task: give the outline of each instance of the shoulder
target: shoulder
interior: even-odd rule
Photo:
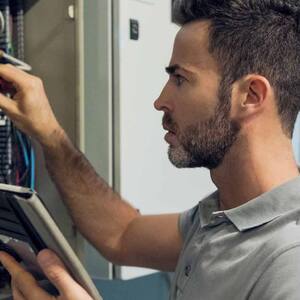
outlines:
[[[268,235],[266,235],[270,237],[266,241],[264,246],[266,250],[271,255],[275,257],[296,246],[300,245],[300,224],[299,220],[300,216],[300,212],[293,212],[293,217],[289,218],[285,216],[280,217],[276,220],[265,227],[265,231],[270,231]]]
[[[256,299],[264,300],[271,299],[275,300],[286,299],[293,300],[299,299],[300,291],[300,243],[294,243],[294,245],[290,245],[284,249],[283,248],[270,258],[268,263],[261,274],[257,279],[250,293],[249,300]]]
[[[185,240],[189,232],[195,223],[199,223],[199,204],[192,208],[180,214],[179,221],[179,230],[183,240]]]

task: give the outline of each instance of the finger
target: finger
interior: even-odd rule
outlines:
[[[14,285],[19,291],[25,299],[36,300],[44,299],[48,299],[49,295],[43,290],[39,287],[36,281],[32,275],[24,270],[19,263],[17,263],[15,259],[4,252],[0,252],[0,261],[4,267],[10,274],[14,283]]]
[[[47,249],[40,252],[37,257],[38,262],[46,276],[58,290],[62,295],[66,296],[67,299],[72,299],[77,298],[78,300],[80,295],[89,296],[76,281],[71,277],[63,263],[57,256],[55,253]]]
[[[16,102],[0,93],[0,110],[1,108],[4,112],[10,114],[8,113],[15,114],[17,111],[17,107]]]
[[[4,267],[10,274],[13,278],[14,276],[20,273],[22,273],[26,271],[21,267],[19,263],[17,263],[15,259],[5,252],[0,252],[0,261]]]
[[[12,282],[12,295],[14,300],[26,300],[21,293],[17,288],[13,280]]]
[[[20,90],[26,86],[28,81],[32,76],[14,66],[9,64],[0,64],[0,77],[7,81],[11,83],[19,90]]]

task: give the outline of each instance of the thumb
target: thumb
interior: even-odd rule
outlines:
[[[66,299],[85,299],[83,298],[77,298],[85,292],[70,275],[61,260],[50,250],[47,249],[40,252],[37,257],[38,262],[43,271],[46,276],[50,281]]]

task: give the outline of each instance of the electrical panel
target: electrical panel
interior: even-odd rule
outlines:
[[[34,152],[29,139],[23,133],[16,129],[8,117],[0,109],[0,182],[3,183],[18,185],[34,188]],[[24,58],[24,4],[22,0],[0,0],[0,49],[4,53],[1,53],[0,63],[14,63],[17,61],[22,62]],[[0,92],[11,98],[14,92],[7,92],[6,83],[0,77]]]

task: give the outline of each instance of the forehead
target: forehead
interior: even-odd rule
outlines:
[[[175,39],[174,45],[173,52],[170,64],[172,65],[177,64],[189,67],[189,68],[197,70],[198,69],[206,69],[217,68],[216,63],[214,59],[208,50],[209,44],[209,31],[210,21],[196,21],[187,24],[182,27],[178,33]]]

